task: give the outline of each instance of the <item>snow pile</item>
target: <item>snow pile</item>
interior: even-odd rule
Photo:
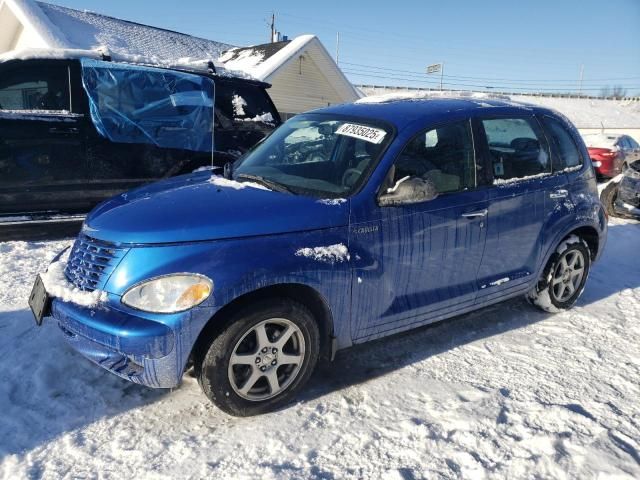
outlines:
[[[231,71],[239,71],[248,73],[252,71],[255,67],[261,63],[264,57],[264,54],[250,50],[246,50],[242,51],[236,55],[238,48],[233,48],[228,50],[221,55],[218,60],[223,64],[225,68]]]
[[[52,24],[56,26],[63,36],[64,47],[91,50],[101,47],[108,49],[111,54],[150,59],[174,63],[180,65],[196,61],[215,61],[226,50],[233,47],[227,44],[204,39],[180,33],[148,26],[86,11],[82,11],[38,1],[37,5]]]
[[[602,133],[597,133],[595,134],[590,134],[582,135],[584,141],[587,147],[618,149],[618,148],[615,144],[619,138],[619,135]]]
[[[531,180],[543,178],[552,175],[548,172],[543,172],[543,173],[522,177],[515,177],[507,179],[499,179],[497,178],[493,180],[493,184],[499,186],[507,185],[512,184],[518,182]]]
[[[499,100],[515,106],[527,107],[533,105],[552,109],[562,113],[579,129],[598,128],[637,128],[640,123],[640,101],[634,100],[613,100],[524,95],[510,94],[511,95],[481,92],[465,91],[449,91],[419,90],[390,87],[386,88],[374,87],[360,87],[361,91],[367,96],[359,100],[358,103],[379,103],[397,100],[451,97],[472,100],[480,100],[478,106],[491,106],[491,99]]]
[[[346,203],[347,200],[343,198],[334,198],[330,199],[321,199],[316,202],[318,203],[331,206],[336,206],[341,204]]]
[[[83,115],[69,112],[68,110],[60,110],[54,111],[52,110],[44,112],[41,110],[0,110],[0,119],[15,120],[21,120],[23,121],[28,120],[50,122],[74,122],[75,120],[83,117]]]
[[[314,35],[301,35],[292,40],[279,50],[267,58],[257,45],[255,48],[235,48],[228,50],[221,55],[218,60],[225,68],[232,72],[243,73],[253,78],[265,81],[268,77],[292,58],[296,58],[312,41],[318,41]]]
[[[50,295],[63,301],[86,307],[93,307],[102,302],[106,301],[107,297],[107,293],[96,289],[94,292],[82,291],[67,281],[64,272],[69,255],[69,251],[56,262],[51,264],[46,272],[41,274],[42,279],[46,290]]]
[[[0,479],[119,478],[346,479],[533,479],[640,479],[640,409],[640,258],[637,253],[640,224],[611,218],[608,243],[603,259],[594,265],[586,288],[575,309],[553,315],[538,311],[519,298],[424,328],[338,352],[335,362],[323,365],[294,403],[274,413],[245,419],[230,418],[210,404],[201,392],[196,380],[187,373],[179,389],[152,390],[127,382],[99,368],[69,348],[54,320],[48,319],[38,329],[26,304],[34,278],[69,241],[0,243],[0,419]],[[367,287],[366,276],[358,288]]]
[[[274,119],[272,115],[272,113],[268,112],[267,113],[261,114],[256,116],[252,118],[248,118],[242,119],[241,120],[245,122],[257,122],[264,123],[270,125],[274,125]]]
[[[350,260],[350,255],[347,247],[343,243],[335,244],[334,245],[309,248],[302,248],[296,251],[295,255],[304,257],[311,258],[317,261],[331,264],[344,262]]]
[[[416,90],[405,90],[399,89],[390,93],[375,94],[364,97],[356,101],[355,103],[369,104],[382,103],[404,100],[418,100],[438,98],[457,98],[469,100],[480,100],[476,102],[479,106],[484,106],[488,107],[495,106],[487,102],[483,102],[482,99],[488,100],[493,99],[508,101],[510,97],[503,95],[490,94],[481,92],[463,92]]]
[[[240,182],[220,176],[213,174],[212,175],[209,181],[212,184],[221,187],[231,188],[236,190],[240,190],[248,187],[258,189],[270,191],[270,189],[263,185],[253,182]]]
[[[234,116],[237,117],[244,116],[245,114],[244,107],[248,105],[247,104],[246,100],[242,97],[238,95],[234,95],[232,98],[232,104],[234,111]]]

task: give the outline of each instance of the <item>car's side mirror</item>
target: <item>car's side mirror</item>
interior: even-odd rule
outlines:
[[[389,188],[378,197],[378,204],[381,206],[394,206],[418,203],[434,200],[438,195],[437,189],[431,180],[417,177],[409,177],[407,176],[397,181],[393,187]]]

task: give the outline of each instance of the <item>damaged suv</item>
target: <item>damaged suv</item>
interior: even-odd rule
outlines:
[[[293,399],[309,378],[319,360],[349,346],[435,322],[521,295],[548,313],[571,308],[583,291],[592,262],[599,258],[606,242],[607,220],[598,198],[595,175],[585,146],[574,127],[554,111],[494,100],[432,99],[340,105],[296,116],[224,171],[223,177],[205,171],[170,179],[112,198],[90,213],[74,246],[37,278],[29,301],[38,323],[51,314],[70,345],[98,365],[130,381],[156,388],[175,388],[191,364],[205,394],[224,411],[234,415],[251,415],[273,410]]]
[[[50,59],[38,58],[16,59],[0,63],[0,238],[5,239],[40,233],[48,235],[54,230],[69,226],[77,233],[85,214],[102,201],[116,194],[152,181],[185,173],[210,164],[221,166],[244,153],[280,124],[280,118],[266,91],[268,84],[204,71],[185,71],[128,64],[82,57],[75,59]],[[216,104],[215,119],[211,106],[214,95]],[[212,159],[212,139],[216,150]]]

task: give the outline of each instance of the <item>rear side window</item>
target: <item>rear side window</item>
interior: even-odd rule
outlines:
[[[627,140],[631,147],[631,148],[636,149],[640,147],[636,141],[631,137],[627,137]]]
[[[578,149],[572,137],[563,125],[556,120],[549,117],[545,117],[544,122],[551,135],[551,139],[554,145],[556,152],[553,159],[553,167],[554,171],[562,170],[582,165],[582,158]]]
[[[395,163],[395,168],[393,184],[405,177],[418,177],[432,181],[439,193],[450,193],[464,190],[475,187],[475,159],[469,121],[464,121],[429,130],[417,136],[407,144]]]
[[[11,110],[22,111],[26,110],[37,111],[69,111],[69,82],[68,71],[66,66],[44,68],[28,67],[13,70],[3,75],[0,81],[0,110]]]
[[[273,108],[265,90],[258,86],[247,84],[227,82],[216,82],[216,106],[217,122],[221,123],[223,128],[227,128],[233,125],[240,125],[249,126],[253,124],[265,124],[274,127],[276,120],[273,112]]]
[[[542,140],[540,129],[533,119],[527,118],[500,118],[481,120],[486,135],[495,184],[504,181],[513,181],[551,172],[551,168],[548,151],[546,145]]]

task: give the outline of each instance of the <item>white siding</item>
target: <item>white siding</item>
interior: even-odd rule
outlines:
[[[301,62],[299,56],[277,71],[267,81],[272,84],[272,88],[268,91],[279,112],[292,113],[298,113],[335,104],[343,103],[354,99],[346,99],[340,96],[314,60],[313,52],[304,51]]]

